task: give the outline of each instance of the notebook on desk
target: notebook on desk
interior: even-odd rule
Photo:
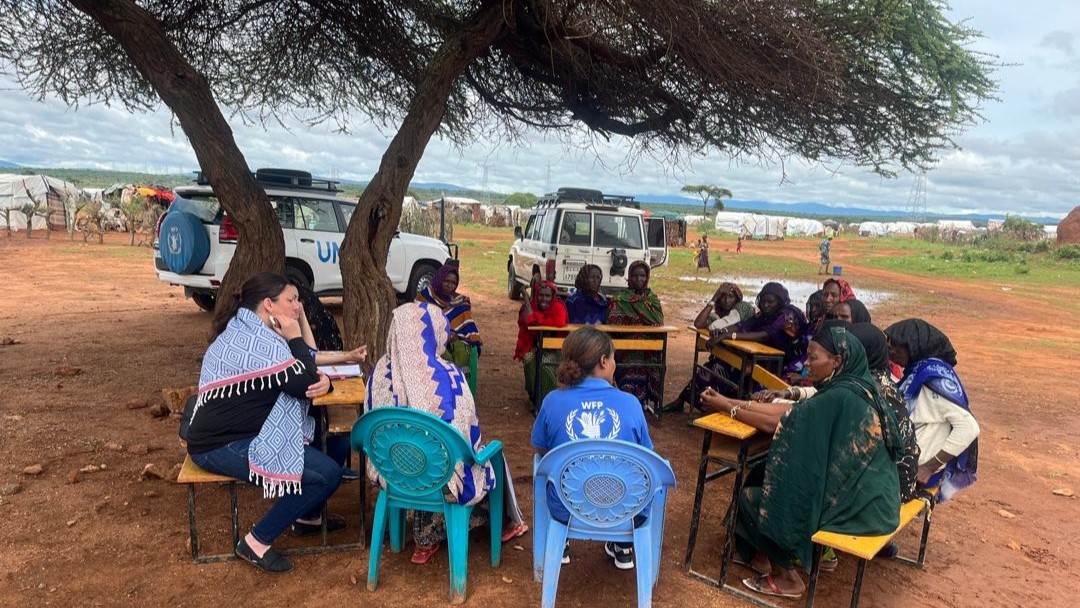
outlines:
[[[362,377],[363,373],[359,364],[340,364],[338,365],[328,365],[318,366],[318,370],[322,372],[332,379],[337,379],[357,377]]]

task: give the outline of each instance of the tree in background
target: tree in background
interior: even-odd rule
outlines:
[[[133,192],[130,197],[121,197],[119,209],[124,218],[126,227],[129,234],[129,245],[134,246],[136,232],[142,220],[142,216],[146,210],[147,198],[137,192]]]
[[[510,195],[503,201],[502,205],[513,206],[518,206],[522,208],[529,208],[533,207],[538,199],[537,196],[527,192],[515,192]]]
[[[142,9],[130,0],[0,0],[0,65],[37,97],[54,94],[68,102],[120,100],[132,109],[147,109],[162,99],[177,116],[223,204],[244,235],[278,238],[241,238],[275,245],[234,259],[230,277],[242,263],[280,261],[281,239],[270,206],[251,178],[216,103],[251,121],[275,121],[290,115],[347,129],[355,118],[396,130],[351,219],[341,253],[347,342],[371,344],[374,356],[381,353],[394,296],[384,270],[404,195],[428,141],[436,133],[462,145],[482,137],[517,142],[538,131],[555,131],[573,142],[627,137],[628,158],[650,153],[676,164],[718,149],[736,160],[747,156],[769,163],[793,155],[819,162],[839,159],[888,175],[932,165],[939,150],[953,146],[952,137],[979,118],[979,104],[993,95],[992,61],[965,46],[979,33],[944,18],[942,0],[739,2],[696,0],[569,1],[565,0],[349,0],[209,3],[198,0],[148,0]]]
[[[74,193],[65,189],[60,194],[62,198],[69,241],[74,241],[78,221],[84,210],[91,202],[90,198],[86,193],[81,191]]]
[[[718,211],[722,211],[724,207],[721,197],[732,198],[733,195],[730,190],[710,185],[684,185],[681,189],[681,191],[698,195],[703,200],[703,216],[707,219],[708,202],[711,197],[714,201],[714,208]]]

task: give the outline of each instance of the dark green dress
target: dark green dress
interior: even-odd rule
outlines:
[[[777,428],[767,461],[762,488],[746,488],[740,499],[736,533],[743,553],[756,549],[767,555],[772,563],[787,569],[799,564],[808,570],[812,559],[812,535],[820,530],[857,535],[877,535],[892,532],[898,524],[900,491],[895,460],[900,444],[895,417],[881,397],[867,368],[866,355],[860,343],[843,328],[832,328],[833,341],[843,360],[842,369],[820,385],[817,395],[793,408]]]

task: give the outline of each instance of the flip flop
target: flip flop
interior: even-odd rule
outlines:
[[[797,599],[802,597],[802,593],[794,594],[781,592],[776,585],[771,574],[767,574],[756,577],[743,579],[743,584],[752,591],[763,595]],[[768,589],[761,585],[763,581],[768,584]]]
[[[520,537],[527,533],[529,530],[529,526],[523,523],[519,523],[510,529],[503,532],[501,539],[503,543],[507,542],[515,538]]]
[[[410,561],[414,564],[422,565],[427,563],[440,548],[440,543],[436,543],[426,547],[418,546],[415,549]]]
[[[747,561],[737,555],[732,558],[733,563],[749,568],[755,572],[764,575],[770,573],[761,570],[753,566],[751,562]]]

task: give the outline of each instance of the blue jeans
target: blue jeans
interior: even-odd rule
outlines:
[[[304,469],[302,474],[300,494],[287,494],[277,500],[266,514],[251,530],[256,540],[263,544],[270,545],[297,519],[306,517],[309,513],[317,512],[341,484],[341,466],[323,453],[309,445],[304,447]],[[208,452],[189,455],[197,465],[208,471],[246,481],[249,477],[248,454],[249,445],[254,438],[235,441]]]

